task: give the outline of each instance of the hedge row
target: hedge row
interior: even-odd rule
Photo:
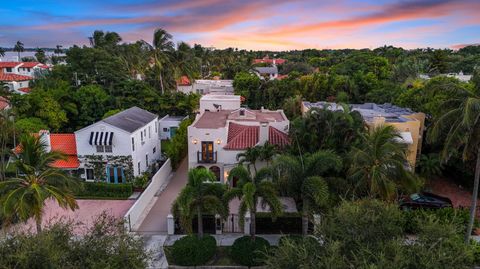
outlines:
[[[78,191],[76,194],[77,197],[100,198],[120,198],[125,199],[132,195],[133,191],[132,184],[128,183],[124,184],[117,184],[101,182],[84,182],[82,190]]]
[[[176,241],[173,245],[171,249],[171,256],[173,260],[176,265],[187,266],[194,266],[203,265],[207,263],[214,255],[216,251],[216,242],[215,238],[209,235],[206,235],[201,238],[198,238],[197,235],[188,235]]]

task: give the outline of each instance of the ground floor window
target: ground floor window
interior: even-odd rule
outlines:
[[[123,167],[107,166],[106,174],[107,176],[107,182],[112,183],[125,183],[124,171]]]
[[[87,168],[86,170],[85,168],[86,174],[86,179],[89,180],[94,180],[94,170],[92,169]]]
[[[220,169],[218,166],[212,166],[208,169],[215,175],[217,181],[220,181],[221,180]]]

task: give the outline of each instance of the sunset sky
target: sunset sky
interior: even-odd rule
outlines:
[[[94,30],[115,31],[120,34],[125,42],[141,39],[151,42],[153,30],[160,27],[170,32],[176,41],[185,41],[191,44],[198,43],[219,48],[232,47],[243,49],[257,49],[282,50],[312,48],[373,48],[385,45],[392,45],[407,48],[425,47],[444,48],[456,48],[469,44],[480,44],[480,0],[422,0],[414,1],[374,0],[367,1],[351,0],[319,1],[307,0],[290,1],[286,0],[168,0],[162,1],[136,0],[100,0],[62,1],[44,0],[40,1],[24,0],[20,1],[2,1],[0,8],[0,47],[12,47],[17,40],[21,40],[27,47],[52,47],[59,43],[65,47],[75,44],[81,45],[89,43],[87,38]]]

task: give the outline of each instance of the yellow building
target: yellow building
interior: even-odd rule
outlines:
[[[361,115],[365,122],[370,128],[383,125],[387,125],[394,126],[401,136],[404,143],[408,144],[408,154],[407,158],[412,168],[415,167],[417,158],[421,153],[421,149],[424,130],[425,114],[420,112],[415,112],[407,108],[403,108],[389,104],[382,104],[366,103],[364,104],[353,104],[349,105],[351,111],[358,111]],[[332,110],[343,110],[343,107],[334,103],[320,102],[314,103],[306,102],[302,102],[302,113],[304,114],[312,108],[326,108]]]

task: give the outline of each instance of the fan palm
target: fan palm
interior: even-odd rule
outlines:
[[[5,215],[11,217],[16,216],[25,221],[32,217],[35,219],[37,232],[41,232],[41,226],[44,207],[47,200],[52,199],[56,200],[60,207],[67,209],[76,210],[78,206],[72,192],[73,188],[78,187],[77,182],[62,171],[51,166],[54,162],[63,158],[62,154],[54,151],[50,152],[46,152],[46,145],[39,138],[32,136],[23,136],[20,141],[21,152],[13,156],[14,164],[21,176],[9,179],[0,183],[0,189],[3,195],[1,202]]]
[[[243,227],[246,213],[250,211],[251,221],[250,232],[252,237],[254,238],[256,233],[256,216],[257,206],[259,203],[263,207],[269,206],[272,218],[274,219],[282,213],[282,206],[277,194],[276,188],[272,181],[266,180],[271,174],[270,168],[261,168],[254,176],[243,165],[239,165],[231,170],[228,178],[231,183],[234,178],[238,178],[237,186],[227,190],[224,197],[225,201],[230,201],[236,198],[240,200],[239,211],[239,216],[240,226]]]
[[[350,153],[351,164],[348,173],[350,179],[354,180],[356,186],[365,189],[368,194],[373,197],[376,196],[386,200],[392,200],[401,186],[407,191],[412,192],[418,191],[419,183],[416,177],[409,169],[406,155],[407,149],[406,145],[400,142],[401,137],[393,126],[379,126],[374,128],[367,134],[362,136],[362,141],[359,147],[353,147]]]
[[[319,212],[320,207],[324,206],[328,198],[329,194],[328,185],[323,177],[326,176],[333,176],[341,170],[342,166],[342,160],[334,151],[323,150],[308,156],[303,160],[298,157],[286,155],[281,155],[274,161],[272,169],[275,173],[275,177],[283,194],[293,197],[301,209],[302,215],[302,231],[305,236],[308,230],[309,217],[313,214]]]
[[[224,217],[227,215],[227,209],[221,198],[225,190],[223,184],[215,184],[216,179],[214,174],[210,171],[204,168],[192,169],[188,172],[188,181],[186,186],[182,190],[174,202],[172,208],[173,214],[180,219],[180,224],[188,233],[192,233],[192,219],[195,214],[197,215],[198,231],[198,236],[203,238],[203,219],[202,217],[204,212],[217,213]]]
[[[24,45],[21,41],[17,41],[15,45],[13,50],[18,53],[18,61],[22,60],[21,59],[20,57],[20,53],[24,51]]]
[[[480,89],[475,89],[470,91],[462,88],[448,89],[451,94],[450,98],[442,104],[442,113],[434,122],[427,137],[430,142],[442,141],[444,145],[441,153],[441,157],[444,162],[448,161],[450,157],[461,150],[461,156],[464,161],[476,159],[474,182],[474,186],[471,204],[470,217],[465,238],[468,244],[473,226],[475,217],[479,185],[480,171]]]

